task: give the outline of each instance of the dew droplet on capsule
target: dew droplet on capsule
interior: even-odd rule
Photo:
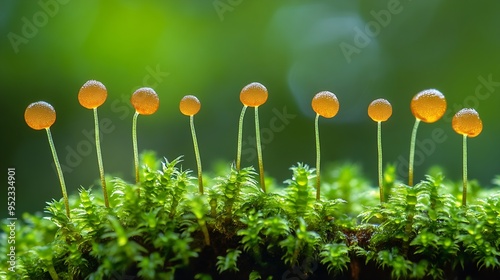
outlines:
[[[30,104],[26,109],[24,115],[26,123],[33,129],[38,130],[46,129],[53,125],[56,119],[56,113],[53,107],[48,103],[44,101],[39,101]]]
[[[371,119],[376,122],[381,122],[386,121],[391,117],[392,113],[392,107],[390,103],[390,102],[385,99],[380,98],[373,101],[369,104],[368,110],[368,114]]]
[[[133,93],[131,98],[131,102],[137,113],[144,115],[150,115],[154,113],[158,110],[159,106],[159,98],[156,92],[151,88],[147,87],[143,87],[138,89]]]
[[[482,132],[483,126],[482,122],[476,110],[469,108],[464,108],[457,112],[452,119],[452,126],[455,132],[462,135],[466,135],[469,137],[476,137]]]
[[[240,95],[240,101],[246,106],[253,107],[257,107],[263,104],[267,101],[268,97],[268,92],[265,86],[260,83],[256,82],[254,82],[247,85],[241,90]]]
[[[441,118],[444,114],[447,106],[445,97],[441,92],[435,89],[428,89],[420,92],[414,96],[412,100],[410,105],[412,113],[416,118],[422,121],[427,123],[431,123],[435,122]]]
[[[196,96],[192,95],[186,95],[181,99],[179,107],[182,114],[186,115],[187,116],[191,116],[196,115],[199,111],[201,107],[201,104],[199,100]]]
[[[78,99],[80,104],[84,107],[88,109],[93,109],[98,107],[102,105],[106,101],[107,95],[107,90],[105,86],[101,82],[94,80],[89,80],[82,86],[78,94]]]
[[[336,95],[328,91],[323,91],[318,93],[313,97],[312,102],[312,107],[315,112],[321,116],[327,118],[332,118],[338,113],[339,109],[339,103]]]

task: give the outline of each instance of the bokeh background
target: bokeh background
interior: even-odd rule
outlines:
[[[202,102],[202,109],[195,119],[204,169],[209,172],[218,161],[229,163],[235,159],[238,119],[241,108],[239,93],[242,87],[255,80],[263,83],[269,90],[269,101],[260,108],[266,174],[281,182],[290,176],[289,167],[300,161],[314,166],[315,158],[313,114],[309,104],[313,95],[322,90],[334,91],[340,102],[340,112],[333,119],[320,119],[323,167],[330,162],[350,162],[360,164],[369,180],[376,184],[376,124],[367,117],[366,108],[373,99],[384,97],[393,104],[393,117],[383,124],[384,162],[402,165],[400,178],[405,179],[404,165],[408,157],[410,135],[414,120],[409,108],[411,97],[423,89],[437,88],[446,95],[449,110],[443,119],[433,124],[421,124],[417,137],[422,143],[417,159],[416,180],[422,179],[426,170],[435,165],[443,166],[448,178],[459,181],[461,177],[461,138],[451,128],[451,116],[462,107],[472,107],[478,110],[484,122],[483,134],[469,141],[469,177],[488,187],[495,175],[500,173],[500,129],[498,122],[500,115],[500,1],[377,1],[296,1],[290,0],[260,1],[238,0],[190,1],[141,1],[123,0],[101,1],[50,0],[30,1],[0,0],[0,75],[2,115],[2,170],[5,186],[7,167],[16,167],[17,211],[42,211],[46,201],[62,197],[45,132],[31,130],[24,122],[23,116],[26,105],[42,99],[52,104],[57,112],[57,121],[51,129],[70,193],[98,183],[98,172],[92,132],[93,124],[92,112],[80,106],[77,100],[78,89],[88,80],[97,79],[106,85],[109,95],[98,114],[107,127],[101,138],[105,172],[133,181],[133,161],[131,131],[133,110],[129,103],[131,92],[142,86],[153,87],[161,97],[160,109],[155,115],[138,117],[139,150],[155,150],[158,155],[170,159],[184,154],[183,168],[196,169],[187,118],[178,111],[178,102],[185,94],[196,94]],[[249,109],[245,120],[243,165],[255,165],[253,111]],[[433,141],[432,133],[440,133],[442,141]],[[6,190],[0,195],[5,202]]]

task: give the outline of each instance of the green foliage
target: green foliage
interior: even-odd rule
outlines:
[[[259,248],[262,242],[264,241],[262,235],[261,237],[261,232],[264,226],[264,221],[260,212],[256,213],[249,213],[248,217],[243,217],[241,220],[242,223],[246,225],[246,228],[239,230],[237,234],[243,236],[241,242],[245,251],[252,249],[257,253],[259,253]]]
[[[350,261],[348,254],[349,250],[348,246],[344,243],[330,243],[328,244],[324,244],[321,253],[320,251],[321,263],[327,265],[328,272],[334,272],[338,273],[343,271],[347,269],[347,265]]]
[[[318,233],[314,231],[307,231],[307,225],[303,218],[299,217],[298,220],[298,227],[294,229],[294,234],[288,236],[283,240],[279,243],[280,247],[284,249],[284,254],[282,258],[285,263],[291,265],[295,265],[299,262],[299,257],[307,257],[313,255],[315,252],[320,240],[320,237]]]
[[[241,252],[240,250],[232,249],[228,249],[227,251],[227,255],[225,256],[218,256],[217,259],[217,264],[216,262],[218,272],[221,273],[225,271],[235,271],[235,272],[239,271],[237,263],[238,257],[240,256]]]
[[[496,189],[471,191],[467,207],[461,207],[459,183],[447,181],[437,170],[413,187],[398,183],[394,168],[388,167],[384,175],[387,197],[386,202],[380,206],[376,188],[363,178],[357,165],[334,166],[327,170],[322,186],[324,196],[316,201],[314,186],[314,169],[300,163],[291,168],[292,176],[281,186],[272,183],[265,194],[257,185],[253,168],[236,169],[228,167],[214,179],[207,178],[206,195],[200,195],[191,172],[180,168],[181,158],[159,161],[149,154],[144,159],[140,184],[131,184],[119,178],[108,178],[110,191],[110,208],[105,207],[99,191],[81,188],[77,194],[70,196],[71,219],[66,218],[64,202],[55,200],[47,203],[45,216],[25,214],[16,226],[16,274],[27,279],[117,279],[129,276],[144,279],[284,279],[293,275],[303,279],[312,275],[319,279],[369,277],[371,273],[379,273],[382,278],[447,279],[475,274],[485,278],[500,275],[500,193]],[[0,250],[0,267],[6,272],[8,247],[1,245]],[[1,242],[6,245],[9,229],[6,221],[2,226]]]
[[[499,237],[498,226],[500,222],[498,192],[485,199],[478,199],[475,204],[464,207],[460,204],[455,194],[447,192],[451,187],[444,185],[444,179],[440,174],[435,177],[428,176],[426,180],[419,183],[412,187],[401,184],[394,188],[388,203],[368,209],[359,215],[363,222],[376,221],[380,223],[373,235],[367,248],[358,249],[358,254],[363,255],[369,260],[377,262],[381,267],[390,269],[393,278],[417,278],[430,277],[434,279],[442,279],[445,274],[445,269],[463,269],[473,264],[479,269],[483,268],[496,269],[500,268],[499,259]]]
[[[211,199],[218,202],[221,206],[219,207],[215,206],[216,210],[220,213],[219,216],[223,217],[227,220],[231,220],[234,213],[233,209],[238,209],[244,201],[241,195],[242,191],[246,191],[245,194],[249,199],[261,190],[256,186],[256,182],[254,178],[256,174],[253,168],[249,167],[238,170],[231,168],[229,176],[219,177],[213,189],[209,192]]]
[[[476,261],[480,268],[484,267],[489,268],[499,268],[500,264],[499,260],[500,256],[500,225],[499,221],[500,217],[500,194],[496,194],[483,200],[479,200],[479,204],[469,206],[467,213],[467,222],[458,238],[462,242],[466,252],[472,255],[474,260]]]
[[[378,189],[371,185],[366,178],[363,178],[361,166],[353,163],[346,163],[342,165],[333,164],[328,168],[323,180],[325,182],[322,186],[324,196],[329,200],[341,199],[337,201],[342,203],[337,206],[337,213],[343,213],[344,217],[338,214],[334,218],[340,219],[339,223],[347,227],[352,227],[356,225],[356,221],[350,218],[355,217],[367,207],[378,205],[379,195]],[[394,180],[394,177],[390,177],[391,173],[385,175],[385,180]],[[387,185],[389,189],[392,185]],[[346,215],[348,218],[344,219]]]
[[[298,166],[291,168],[293,174],[293,178],[284,182],[289,185],[286,189],[287,195],[285,198],[285,206],[288,212],[292,213],[295,217],[308,217],[313,214],[312,212],[315,200],[315,191],[313,185],[311,184],[311,180],[313,177],[313,170],[310,169],[308,165],[298,163]]]

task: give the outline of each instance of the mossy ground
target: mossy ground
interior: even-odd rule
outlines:
[[[205,194],[199,195],[196,180],[189,170],[181,170],[180,159],[159,161],[150,154],[142,157],[141,184],[131,184],[119,178],[107,178],[111,208],[105,208],[100,188],[82,190],[70,197],[71,219],[67,218],[62,200],[48,202],[45,214],[25,214],[16,231],[17,265],[15,275],[7,270],[6,234],[1,235],[0,267],[7,279],[160,279],[372,279],[405,278],[426,279],[498,279],[500,275],[500,190],[496,188],[481,188],[472,181],[466,208],[461,205],[461,184],[446,180],[437,171],[411,188],[396,179],[394,166],[388,166],[384,175],[387,202],[380,206],[377,189],[364,179],[359,166],[354,164],[333,165],[323,170],[321,201],[316,201],[314,185],[314,169],[299,163],[291,169],[291,179],[279,184],[268,178],[268,191],[263,193],[256,181],[257,174],[251,167],[238,170],[228,167],[212,175],[205,173]]]

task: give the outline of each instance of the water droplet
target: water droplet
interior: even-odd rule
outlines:
[[[49,128],[55,122],[56,118],[56,113],[53,107],[48,103],[43,101],[39,101],[30,104],[26,109],[24,115],[26,123],[33,129],[38,130]]]
[[[192,116],[198,113],[201,107],[201,104],[197,97],[193,95],[185,95],[181,100],[179,105],[181,113],[187,116]]]
[[[78,97],[79,103],[84,107],[88,109],[93,109],[98,107],[102,105],[105,101],[107,97],[107,90],[105,86],[101,82],[94,80],[89,80],[82,86],[79,92]]]
[[[131,102],[137,113],[144,115],[150,115],[156,112],[159,106],[159,98],[155,91],[151,88],[147,87],[142,87],[144,88],[140,88],[133,93],[131,98]]]
[[[371,119],[376,122],[380,122],[388,120],[392,114],[392,107],[390,103],[390,102],[385,99],[380,98],[380,99],[373,100],[368,107],[368,114]]]
[[[446,101],[444,95],[436,89],[429,89],[420,92],[414,96],[412,100],[410,105],[412,113],[416,118],[422,121],[427,123],[431,123],[435,122],[441,118],[444,114],[446,110]]]
[[[311,105],[314,111],[321,116],[327,118],[332,118],[338,113],[339,109],[339,102],[335,94],[328,91],[323,91],[318,93],[313,97]]]
[[[265,86],[257,82],[254,82],[247,85],[241,90],[240,95],[240,100],[245,106],[256,107],[257,107],[263,104],[267,101],[268,97],[268,92]]]
[[[459,134],[463,135],[467,135],[469,137],[475,137],[479,135],[483,129],[483,125],[478,113],[473,109],[469,108],[465,108],[457,112],[452,119],[452,126],[455,131]]]

